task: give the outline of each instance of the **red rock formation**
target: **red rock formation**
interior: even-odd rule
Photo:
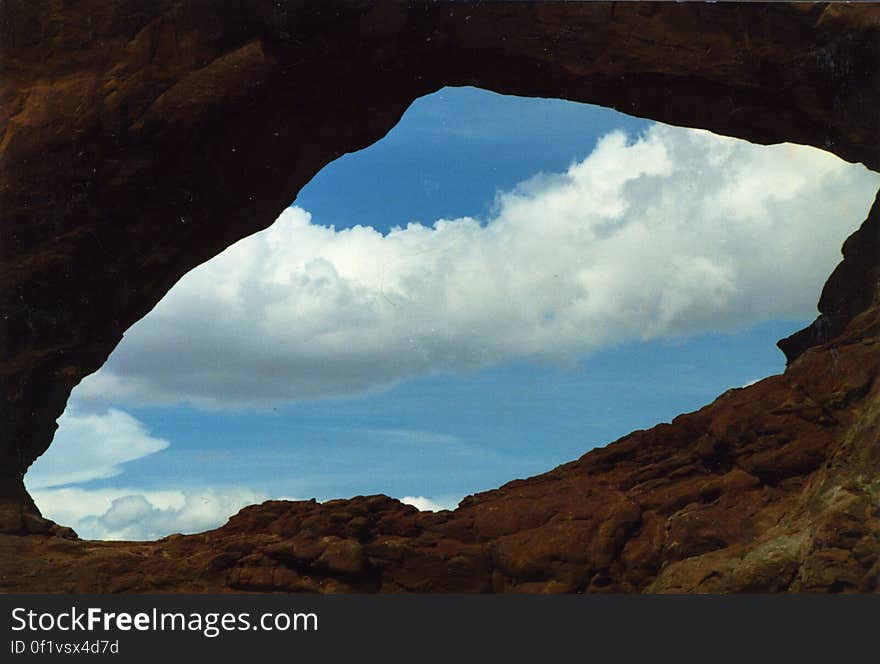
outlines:
[[[822,322],[782,344],[792,364],[784,375],[720,397],[712,406],[621,441],[544,475],[470,499],[454,514],[420,514],[382,497],[328,505],[272,503],[245,511],[217,532],[144,544],[78,542],[36,516],[20,477],[47,447],[72,386],[103,363],[127,327],[147,313],[181,275],[244,236],[266,227],[318,169],[342,153],[366,146],[387,133],[413,99],[446,85],[474,85],[512,94],[550,96],[595,103],[670,123],[701,127],[763,143],[789,141],[814,145],[879,168],[880,13],[875,5],[710,4],[291,2],[214,3],[172,0],[136,4],[94,0],[86,11],[72,3],[8,0],[0,6],[0,210],[4,238],[0,244],[0,475],[0,532],[55,532],[0,539],[0,583],[4,589],[156,590],[263,589],[454,590],[867,590],[875,588],[877,549],[877,282],[878,212],[846,243],[844,261],[822,293]],[[182,562],[171,571],[163,561],[171,553]]]

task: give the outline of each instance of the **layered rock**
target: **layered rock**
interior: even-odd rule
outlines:
[[[0,394],[0,529],[13,534],[45,530],[20,482],[28,466],[47,448],[72,386],[103,363],[128,327],[148,312],[183,274],[242,237],[266,227],[324,163],[383,137],[414,98],[448,85],[475,85],[501,92],[591,102],[674,124],[700,127],[762,143],[789,141],[813,145],[879,168],[880,12],[872,5],[644,3],[515,3],[281,2],[215,3],[175,0],[131,4],[97,0],[88,9],[46,1],[6,0],[0,7],[0,215]],[[878,212],[845,245],[845,259],[825,288],[816,325],[781,344],[790,360],[789,371],[647,433],[638,433],[541,477],[476,497],[452,514],[420,515],[381,498],[363,499],[335,506],[273,504],[247,511],[221,531],[149,544],[84,543],[45,535],[5,537],[0,572],[6,589],[42,588],[51,579],[59,588],[130,589],[291,588],[302,579],[365,590],[535,590],[868,589],[876,554],[871,472],[876,477],[876,355]],[[324,547],[313,559],[270,554],[295,538],[291,524]],[[25,554],[35,576],[15,579],[9,566]],[[186,558],[177,571],[162,568],[167,555]],[[67,570],[44,565],[52,556],[69,564]],[[348,521],[365,524],[363,532],[343,530]]]

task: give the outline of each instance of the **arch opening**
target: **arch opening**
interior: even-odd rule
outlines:
[[[815,293],[838,259],[838,246],[865,216],[878,176],[815,149],[785,146],[760,147],[702,132],[647,123],[571,102],[504,97],[470,89],[449,89],[418,101],[387,139],[326,169],[331,179],[316,178],[270,229],[239,243],[189,275],[124,340],[103,370],[78,387],[53,449],[27,479],[46,515],[88,529],[90,535],[147,538],[216,526],[239,506],[272,497],[325,498],[383,491],[425,507],[452,507],[458,498],[510,479],[539,472],[632,430],[698,407],[719,392],[771,373],[772,342],[813,318]],[[421,140],[427,163],[401,166],[400,176],[423,179],[415,216],[405,190],[375,167],[377,162],[412,151]],[[479,148],[458,158],[465,183],[443,176],[443,143],[484,145],[487,166],[480,169]],[[634,388],[617,374],[620,366],[642,381],[631,402],[642,408],[641,419],[596,416]],[[273,439],[255,472],[264,476],[262,487],[229,482],[245,473],[245,456],[259,457],[258,436]],[[359,189],[361,207],[353,212],[335,206],[344,179]],[[492,410],[509,418],[488,448],[479,443]],[[151,484],[141,490],[118,485],[138,467]],[[157,481],[180,481],[213,475],[221,480],[186,489]],[[413,475],[422,468],[432,471],[389,492],[386,478]],[[377,456],[406,463],[374,465],[367,483],[352,483]],[[294,458],[303,431],[310,439],[306,456],[287,468],[281,458]],[[307,477],[328,458],[343,459],[341,466],[326,466],[328,481]],[[96,435],[109,441],[85,469],[82,451],[95,448]],[[283,471],[299,471],[300,485],[271,484]],[[274,425],[254,434],[252,410]],[[719,374],[708,380],[692,367],[704,362]],[[61,456],[76,460],[76,469],[50,465]],[[76,454],[65,448],[65,441],[88,441]],[[460,125],[464,109],[483,113]],[[176,427],[191,439],[181,445],[173,433]],[[591,126],[577,142],[572,127]],[[536,437],[555,441],[549,453]],[[298,419],[306,428],[281,430]],[[196,442],[208,430],[211,445]],[[92,512],[74,513],[78,501]]]

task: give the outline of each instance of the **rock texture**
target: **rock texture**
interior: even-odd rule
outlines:
[[[844,248],[845,259],[824,289],[817,324],[781,343],[791,363],[785,375],[724,395],[706,409],[629,437],[550,473],[471,498],[455,513],[419,514],[381,496],[325,505],[272,503],[244,511],[222,530],[146,544],[80,542],[38,516],[20,481],[29,464],[47,448],[72,386],[103,363],[127,327],[146,314],[184,273],[240,238],[266,227],[324,163],[383,137],[414,98],[448,85],[475,85],[510,94],[550,96],[600,104],[669,123],[700,127],[762,143],[789,141],[813,145],[880,169],[880,11],[873,5],[685,3],[453,3],[158,0],[154,2],[4,0],[0,6],[0,394],[0,533],[0,587],[9,590],[506,590],[555,592],[585,590],[871,590],[876,584],[878,442],[877,345],[878,209]]]

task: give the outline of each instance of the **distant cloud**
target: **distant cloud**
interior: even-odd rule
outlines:
[[[459,501],[447,500],[436,501],[422,496],[406,496],[400,499],[400,502],[413,506],[422,511],[430,511],[453,510],[456,508]]]
[[[141,422],[121,410],[110,409],[103,413],[80,413],[76,407],[69,407],[58,421],[59,429],[49,450],[36,461],[27,474],[27,484],[30,489],[40,489],[111,477],[122,473],[121,464],[155,453],[168,447],[168,441],[150,435]]]
[[[812,318],[821,285],[840,258],[840,243],[863,220],[880,182],[880,175],[816,149],[794,145],[758,146],[702,131],[655,125],[634,142],[618,131],[603,137],[592,154],[563,173],[541,174],[498,196],[494,216],[485,223],[472,218],[438,221],[431,227],[413,224],[384,235],[369,226],[342,230],[316,225],[307,211],[289,207],[269,230],[249,237],[188,274],[149,315],[131,329],[103,369],[83,382],[74,394],[93,408],[109,403],[164,404],[187,402],[209,408],[267,407],[277,403],[382,389],[400,380],[436,372],[467,372],[515,360],[570,364],[596,350],[626,341],[741,329],[767,319]]]
[[[242,507],[266,500],[270,497],[262,492],[240,487],[203,487],[177,490],[147,490],[132,488],[92,488],[87,483],[124,474],[125,464],[165,449],[170,442],[151,435],[138,419],[118,409],[110,409],[102,413],[84,413],[75,406],[68,408],[59,421],[59,428],[51,448],[33,464],[25,479],[27,487],[44,516],[64,525],[73,527],[81,537],[89,539],[144,540],[159,538],[175,532],[192,533],[218,527]]]
[[[114,488],[93,489],[71,488],[32,490],[32,495],[45,516],[73,528],[83,539],[136,540],[150,540],[176,533],[195,533],[221,526],[242,507],[269,499],[266,495],[249,489],[234,487],[159,491],[144,491],[136,489]]]

